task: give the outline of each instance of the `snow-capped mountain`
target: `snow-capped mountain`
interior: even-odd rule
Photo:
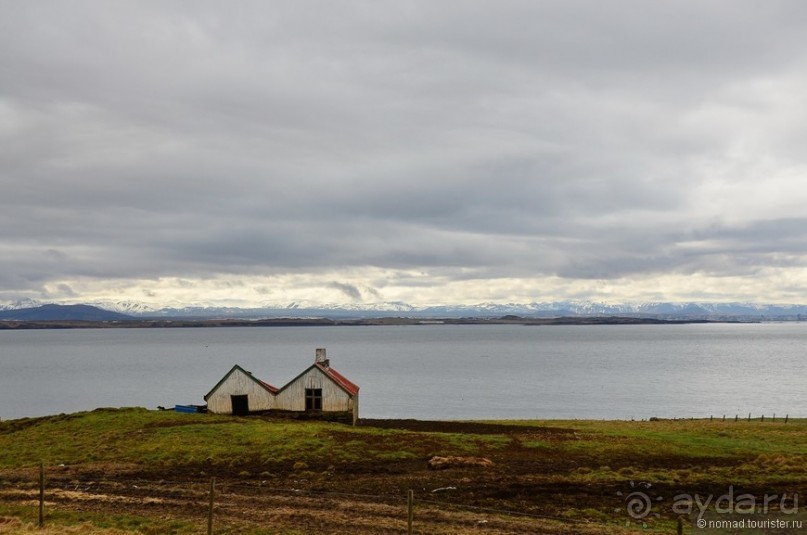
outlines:
[[[258,307],[170,306],[161,308],[147,307],[140,309],[130,305],[124,308],[115,307],[110,309],[138,316],[181,317],[298,317],[302,316],[349,317],[407,316],[412,317],[498,317],[509,315],[544,317],[569,316],[604,316],[623,315],[643,317],[682,318],[768,318],[807,319],[807,305],[764,305],[749,303],[700,303],[694,302],[676,303],[666,302],[613,304],[581,300],[577,301],[557,301],[522,303],[483,303],[463,305],[413,305],[401,302],[356,303],[346,304],[336,303],[322,304],[298,301],[287,303],[265,303]]]
[[[134,319],[132,316],[99,308],[91,305],[81,304],[66,305],[56,304],[46,304],[37,307],[9,309],[0,312],[0,320],[5,321],[84,321],[95,322],[124,321]]]
[[[392,311],[399,312],[410,312],[418,309],[415,306],[401,302],[358,303],[351,303],[347,304],[333,303],[320,304],[311,302],[297,301],[285,305],[281,305],[268,303],[263,305],[262,308],[273,309],[303,310],[318,309],[328,309],[350,311],[381,311],[388,312]]]
[[[18,300],[4,303],[0,303],[0,311],[10,310],[14,310],[30,308],[34,308],[48,303],[28,298],[27,298]]]
[[[147,315],[155,313],[156,309],[148,305],[142,303],[129,301],[96,301],[88,303],[89,304],[107,310],[135,316],[141,315]]]
[[[484,303],[456,305],[425,305],[417,306],[401,302],[356,303],[346,304],[337,303],[323,304],[299,301],[284,303],[267,303],[253,307],[168,304],[164,306],[156,306],[130,301],[98,301],[86,303],[93,306],[139,318],[260,318],[283,317],[316,317],[347,318],[391,316],[433,318],[484,317],[493,318],[511,315],[526,317],[593,316],[619,316],[648,317],[668,319],[682,318],[715,319],[738,319],[807,320],[807,305],[792,305],[741,303],[666,302],[614,304],[591,301],[578,300],[574,301],[554,301],[523,303]],[[34,308],[48,303],[28,299],[0,304],[0,311]]]

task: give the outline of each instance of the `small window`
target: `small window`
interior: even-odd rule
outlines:
[[[305,388],[306,411],[322,411],[322,388]]]

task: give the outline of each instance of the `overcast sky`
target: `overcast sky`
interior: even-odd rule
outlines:
[[[807,3],[800,1],[420,1],[58,2],[0,0],[0,302],[29,298],[58,302],[127,300],[152,304],[263,304],[403,301],[414,304],[509,302],[585,299],[610,302],[702,300],[807,303]]]

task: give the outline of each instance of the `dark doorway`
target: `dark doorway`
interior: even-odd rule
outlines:
[[[249,413],[248,395],[231,395],[232,411],[233,415],[245,415]]]

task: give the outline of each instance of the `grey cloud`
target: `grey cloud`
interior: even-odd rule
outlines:
[[[345,283],[333,282],[330,285],[330,287],[337,289],[350,299],[356,301],[360,301],[362,298],[362,293],[357,286]]]
[[[383,294],[379,290],[370,286],[365,286],[363,289],[365,293],[369,295],[369,297],[377,301],[384,301]]]
[[[62,283],[57,286],[57,289],[60,297],[77,297],[78,295],[73,289],[70,285]]]
[[[798,266],[805,251],[799,220],[783,220],[774,208],[738,226],[724,223],[724,213],[700,213],[698,191],[744,142],[784,168],[803,169],[804,121],[780,119],[779,101],[753,88],[762,81],[778,88],[805,89],[804,5],[799,2],[676,2],[556,3],[515,1],[492,4],[483,2],[343,3],[243,3],[227,8],[216,2],[150,2],[47,4],[6,3],[0,6],[0,61],[6,74],[0,87],[0,251],[0,290],[29,289],[60,278],[142,278],[309,272],[364,266],[445,271],[447,279],[547,276],[602,278],[671,272],[752,273],[763,265]],[[339,282],[334,287],[352,299],[377,298],[381,280],[365,287]]]

